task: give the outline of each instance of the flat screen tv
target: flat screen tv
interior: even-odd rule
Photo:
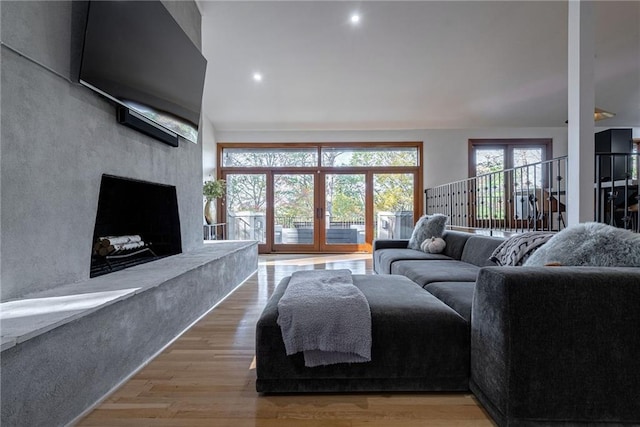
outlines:
[[[196,143],[207,61],[160,1],[90,1],[88,11],[80,70],[80,83],[98,92],[134,112],[145,117],[161,127]]]

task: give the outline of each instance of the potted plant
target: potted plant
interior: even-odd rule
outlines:
[[[215,213],[213,208],[215,205],[215,200],[224,196],[226,188],[226,184],[225,180],[221,179],[214,179],[205,181],[203,187],[203,195],[206,199],[206,203],[204,209],[204,214],[207,224],[213,224],[215,221]]]

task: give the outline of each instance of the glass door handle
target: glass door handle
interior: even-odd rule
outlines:
[[[322,213],[323,209],[321,208],[316,208],[316,219],[321,219],[322,217]]]

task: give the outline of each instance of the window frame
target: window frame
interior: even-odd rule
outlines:
[[[302,143],[298,142],[284,143],[218,142],[216,153],[216,177],[221,180],[229,174],[264,173],[270,176],[283,173],[299,173],[328,174],[332,173],[347,174],[351,173],[367,175],[368,186],[371,187],[374,173],[410,173],[414,175],[414,222],[424,213],[423,150],[423,141],[407,142],[402,142],[316,142]],[[224,150],[230,148],[258,149],[265,148],[271,149],[284,148],[288,149],[295,148],[307,149],[311,147],[316,148],[318,161],[316,166],[273,166],[267,167],[243,166],[223,166],[223,158]],[[332,148],[356,149],[371,148],[382,149],[407,148],[411,147],[416,149],[416,166],[322,166],[322,149],[327,147]],[[367,227],[364,250],[370,253],[373,239],[373,219],[367,219],[370,223]],[[223,222],[226,209],[226,198],[219,201],[218,220]],[[261,253],[271,253],[276,249],[271,241],[271,247],[267,245],[259,248]],[[267,223],[273,223],[273,206],[267,206]],[[267,193],[270,201],[273,197],[272,190],[267,189]],[[368,212],[373,212],[373,206],[367,206]],[[333,249],[340,251],[341,248],[336,245]],[[323,205],[316,200],[318,206]]]
[[[530,138],[512,139],[468,139],[468,177],[472,178],[476,177],[476,149],[489,148],[502,149],[504,154],[504,170],[514,169],[513,154],[514,149],[531,148],[543,148],[544,153],[540,162],[544,162],[552,159],[553,147],[553,140],[550,138]],[[505,215],[500,219],[492,218],[487,219],[483,218],[477,218],[477,213],[474,208],[472,215],[474,219],[474,226],[478,227],[483,227],[486,221],[496,221],[500,226],[504,226],[505,217],[511,217],[513,209],[509,202],[512,198],[513,183],[508,178],[502,181],[503,194],[501,203],[503,207]],[[548,187],[548,183],[546,179],[546,175],[543,171],[541,174],[541,188]],[[470,200],[470,206],[476,205]]]
[[[544,147],[544,154],[541,161],[547,161],[552,159],[553,141],[551,138],[524,138],[520,139],[468,139],[468,178],[476,177],[475,170],[476,163],[475,148],[505,148],[504,169],[510,169],[514,167],[513,162],[513,148]]]

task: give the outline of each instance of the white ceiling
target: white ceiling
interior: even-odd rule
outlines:
[[[504,127],[563,127],[567,116],[567,3],[563,1],[409,1],[363,1],[359,2],[331,1],[197,1],[202,13],[203,52],[208,61],[204,98],[204,113],[218,130],[356,130]],[[640,126],[640,1],[598,2],[596,8],[596,107],[617,113],[616,117],[597,123],[602,126]],[[357,9],[363,18],[357,28],[349,24],[349,14]],[[259,84],[252,80],[253,71],[260,71],[265,77]]]

